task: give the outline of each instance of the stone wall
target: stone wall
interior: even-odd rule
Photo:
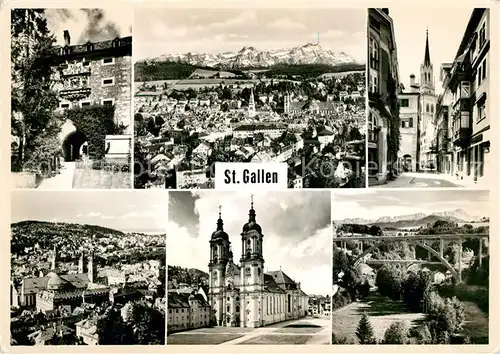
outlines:
[[[104,64],[102,59],[91,62],[91,76],[90,80],[91,94],[89,98],[94,104],[101,104],[103,99],[113,99],[115,107],[115,119],[118,124],[123,123],[127,128],[126,134],[131,134],[131,87],[132,65],[130,56],[124,57],[115,57],[113,64]],[[101,81],[106,78],[114,78],[114,85],[104,86]]]

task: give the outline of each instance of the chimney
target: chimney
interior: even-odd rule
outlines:
[[[64,30],[64,38],[65,46],[70,46],[71,40],[71,38],[68,30]]]

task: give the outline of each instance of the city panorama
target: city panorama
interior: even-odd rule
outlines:
[[[10,314],[11,345],[16,346],[165,344],[165,312],[166,306],[165,225],[162,220],[167,208],[166,193],[106,192],[41,192],[19,191],[12,194]]]
[[[365,186],[365,106],[366,16],[364,11],[355,9],[302,9],[300,15],[289,9],[272,10],[182,9],[137,9],[133,31],[137,39],[134,53],[135,188],[166,188],[171,189],[214,188],[215,162],[286,163],[288,167],[287,182],[289,188],[348,188]]]

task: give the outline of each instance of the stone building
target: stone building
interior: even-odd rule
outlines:
[[[418,136],[417,132],[418,128],[419,108],[420,110],[419,99],[419,92],[411,88],[410,91],[402,92],[398,94],[400,105],[400,119],[401,123],[400,130],[401,137],[400,148],[398,154],[399,168],[406,172],[413,172],[417,171],[418,155],[417,157],[418,145]],[[414,82],[415,78],[413,74],[410,79]]]
[[[414,73],[410,75],[410,86],[409,90],[404,90],[398,93],[400,112],[400,127],[401,141],[398,156],[398,169],[405,171],[414,171],[435,169],[435,146],[433,143],[433,137],[435,129],[435,120],[437,97],[435,90],[435,83],[433,65],[430,56],[429,36],[427,31],[424,58],[420,68],[420,80],[417,84]]]
[[[192,291],[187,293],[185,292],[172,290],[168,292],[167,300],[168,306],[168,315],[167,324],[168,332],[170,333],[183,330],[199,328],[210,326],[213,322],[211,306],[200,292]]]
[[[55,69],[54,79],[55,83],[54,88],[57,92],[60,100],[58,109],[63,110],[76,107],[87,107],[95,105],[110,105],[115,107],[114,120],[116,125],[124,125],[128,146],[131,142],[131,79],[132,65],[131,61],[132,47],[132,37],[116,38],[99,42],[91,42],[76,44],[71,43],[70,33],[66,30],[64,34],[65,45],[54,48],[53,55],[50,60]],[[65,160],[70,161],[78,159],[81,153],[81,147],[87,139],[82,132],[77,131],[74,123],[69,120],[64,123],[59,137],[62,145]],[[115,153],[126,155],[127,144],[121,144],[117,151],[112,145],[110,150],[116,150]],[[111,136],[109,140],[115,140]]]
[[[241,236],[241,248],[242,254],[239,265],[234,263],[229,236],[224,230],[220,211],[216,230],[212,235],[210,241],[209,286],[209,300],[216,325],[230,327],[259,327],[282,321],[302,318],[307,315],[308,307],[308,296],[301,290],[300,286],[281,270],[264,273],[263,240],[262,227],[256,221],[256,215],[252,200],[248,222],[243,225]]]

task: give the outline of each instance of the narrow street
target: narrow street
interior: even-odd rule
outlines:
[[[440,188],[447,187],[445,188],[456,187],[460,188],[465,186],[458,184],[459,181],[453,181],[452,177],[447,175],[443,175],[436,173],[411,173],[407,172],[400,175],[397,179],[393,181],[389,181],[385,184],[371,187],[372,188]]]

